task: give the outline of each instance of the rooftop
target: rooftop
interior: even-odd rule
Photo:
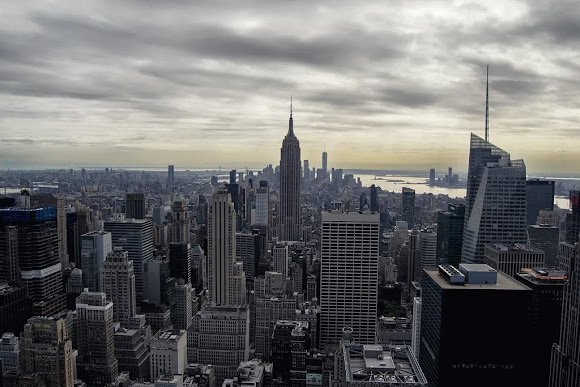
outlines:
[[[538,284],[562,284],[567,281],[567,272],[563,270],[559,270],[551,268],[522,268],[518,276],[528,279],[531,282]]]
[[[322,222],[349,222],[372,223],[378,223],[380,219],[380,214],[376,212],[370,213],[372,212],[359,213],[361,212],[350,212],[332,211],[323,211],[321,215],[322,219]]]
[[[377,344],[373,345],[367,345],[342,342],[342,352],[345,369],[345,382],[352,384],[370,385],[374,384],[387,385],[402,385],[407,384],[415,386],[420,385],[427,385],[427,381],[414,355],[411,351],[409,346],[397,346]]]
[[[512,290],[529,290],[529,288],[507,275],[501,272],[497,272],[497,279],[495,283],[487,284],[476,284],[472,283],[456,284],[450,283],[444,276],[440,274],[438,269],[432,268],[434,269],[424,269],[424,271],[437,285],[443,289],[470,291],[486,289],[499,291]],[[474,267],[483,266],[488,267],[490,266],[479,264],[462,264],[460,265],[476,266]]]
[[[490,244],[486,245],[486,247],[491,248],[500,252],[525,252],[542,253],[542,251],[536,248],[522,244],[509,244],[509,245],[497,243],[498,244]]]
[[[176,333],[172,331],[166,330],[168,331],[161,331],[153,338],[154,340],[167,341],[178,341],[180,337],[184,334],[185,334],[185,331],[181,331],[178,333]]]

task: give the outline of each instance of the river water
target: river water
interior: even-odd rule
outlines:
[[[445,194],[452,198],[464,198],[466,194],[466,188],[433,186],[426,184],[427,179],[423,177],[395,175],[383,175],[379,176],[364,174],[354,174],[355,179],[360,178],[364,187],[369,187],[373,184],[381,189],[392,192],[400,192],[404,186],[415,190],[416,194],[421,194],[430,193],[435,195],[440,194]],[[569,201],[567,197],[561,196],[556,196],[553,202],[561,208],[569,208]]]

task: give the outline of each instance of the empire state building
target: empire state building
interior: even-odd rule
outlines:
[[[292,103],[291,105],[288,132],[283,141],[281,149],[280,172],[280,239],[286,241],[299,241],[301,234],[301,213],[300,202],[301,180],[301,152],[298,138],[295,135],[293,130]]]

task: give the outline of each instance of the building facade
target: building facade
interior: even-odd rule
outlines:
[[[462,255],[462,261],[469,263],[482,263],[484,259],[484,245],[498,243],[508,244],[517,243],[524,244],[528,243],[526,212],[526,168],[523,160],[511,160],[509,154],[477,136],[472,135],[467,195],[466,200],[466,224],[464,229]]]
[[[111,233],[113,247],[119,247],[128,252],[129,260],[133,260],[133,267],[134,267],[137,302],[141,302],[143,298],[143,267],[145,262],[153,258],[153,223],[148,219],[121,219],[123,220],[109,221],[104,222],[104,230]]]
[[[337,345],[342,335],[342,328],[348,326],[354,328],[357,341],[364,343],[373,343],[375,339],[375,331],[377,316],[377,298],[380,218],[378,213],[347,213],[329,212],[322,212],[320,302],[322,310],[321,317],[321,345]]]
[[[107,295],[107,299],[113,303],[114,317],[114,322],[128,323],[135,315],[137,311],[136,302],[136,291],[133,261],[129,260],[128,252],[123,250],[119,247],[115,247],[113,251],[109,253],[103,266],[101,278],[102,279],[101,290]]]
[[[85,291],[78,297],[76,307],[76,323],[78,342],[77,373],[84,382],[92,386],[104,386],[115,381],[118,375],[118,362],[115,357],[114,346],[114,320],[113,303],[108,301],[104,292],[89,292]]]
[[[280,170],[280,239],[286,241],[296,241],[300,240],[302,223],[301,214],[300,199],[302,179],[301,166],[301,151],[298,138],[294,135],[292,112],[291,110],[289,121],[289,127],[288,132],[283,141],[281,149]]]

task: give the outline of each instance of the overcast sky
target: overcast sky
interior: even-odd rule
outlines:
[[[6,0],[0,8],[0,167],[63,166],[161,166],[172,163],[185,168],[261,166],[278,163],[281,141],[286,132],[290,95],[294,100],[295,132],[301,143],[303,158],[310,159],[311,166],[320,166],[320,153],[326,145],[330,166],[400,169],[452,166],[465,171],[470,131],[483,135],[485,104],[485,64],[490,64],[491,141],[527,163],[529,173],[578,171],[580,158],[580,7],[577,1],[385,1],[318,1],[82,0],[24,1]]]

